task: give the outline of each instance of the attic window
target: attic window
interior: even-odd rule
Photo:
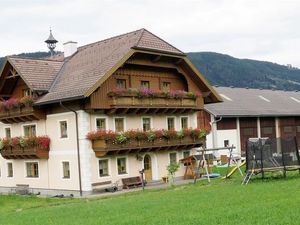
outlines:
[[[227,96],[223,94],[219,94],[222,98],[227,100],[230,101],[234,101],[232,99]]]
[[[270,100],[260,95],[258,97],[263,100],[267,102],[272,102]]]
[[[34,94],[33,93],[29,88],[27,89],[23,89],[23,97],[27,96],[31,96],[30,97]]]
[[[300,100],[296,99],[298,98],[291,97],[290,98],[298,103],[300,103]]]

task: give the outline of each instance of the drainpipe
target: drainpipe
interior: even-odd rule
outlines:
[[[217,134],[217,130],[216,125],[218,122],[222,120],[222,116],[220,117],[218,118],[220,119],[215,120],[215,118],[213,115],[214,120],[211,122],[212,132],[212,140],[213,148],[217,148],[216,138]]]
[[[78,167],[78,172],[79,186],[80,196],[82,196],[82,188],[81,173],[81,169],[80,156],[79,139],[78,122],[78,115],[76,111],[66,106],[60,101],[60,106],[65,109],[71,111],[75,114],[75,119],[76,131],[76,135],[77,151]]]

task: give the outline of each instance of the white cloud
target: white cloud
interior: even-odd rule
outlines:
[[[62,50],[62,43],[69,40],[76,40],[81,45],[100,40],[112,36],[144,27],[184,51],[214,51],[229,54],[237,57],[269,60],[283,64],[291,63],[299,67],[300,62],[296,55],[300,50],[300,32],[297,27],[300,16],[299,9],[300,1],[262,0],[189,0],[184,1],[176,0],[126,0],[122,1],[112,0],[41,0],[29,0],[25,1],[19,0],[1,0],[0,5],[0,25],[2,29],[0,37],[0,56],[22,52],[45,51],[46,47],[43,41],[47,38],[50,25],[53,29],[54,36],[60,41],[57,49]]]

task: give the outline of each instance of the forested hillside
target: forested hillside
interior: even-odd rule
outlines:
[[[238,59],[227,55],[210,52],[197,52],[193,53],[188,53],[188,56],[195,65],[205,76],[211,84],[216,85],[225,86],[246,87],[257,88],[272,89],[295,90],[300,90],[300,70],[296,68],[291,68],[281,65],[269,62],[245,59]]]
[[[227,55],[211,52],[195,52],[191,53],[187,53],[188,56],[198,69],[201,71],[211,84],[215,85],[224,86],[246,87],[255,88],[274,89],[291,90],[300,90],[300,70],[296,68],[292,68],[285,66],[269,62],[245,59],[239,59]],[[35,52],[33,53],[24,53],[17,55],[26,57],[39,58],[49,56],[50,52]],[[5,58],[0,58],[0,66],[2,67]]]

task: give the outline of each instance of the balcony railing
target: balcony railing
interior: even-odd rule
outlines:
[[[168,93],[162,93],[148,94],[150,95],[144,94],[144,95],[139,92],[125,91],[119,93],[111,92],[107,95],[110,97],[110,104],[111,108],[116,109],[120,109],[119,111],[123,113],[122,108],[126,109],[126,113],[185,113],[191,111],[200,110],[203,106],[203,100],[202,98],[191,93],[181,91],[182,95],[172,95]]]
[[[24,103],[22,103],[22,98],[21,100],[17,99],[9,99],[9,100],[2,102],[1,101],[0,114],[0,121],[4,123],[16,123],[36,120],[45,119],[46,115],[44,111],[37,109],[32,106],[33,101],[33,99],[30,99],[32,102],[28,103],[29,99],[25,99],[28,101]]]
[[[25,148],[19,147],[12,147],[6,148],[1,150],[1,154],[3,158],[8,159],[48,159],[49,157],[49,148],[47,149],[42,148],[37,146],[33,147],[23,147]]]
[[[8,159],[48,159],[49,157],[49,151],[50,141],[49,137],[45,136],[41,136],[37,137],[33,136],[35,137],[30,137],[22,138],[24,137],[5,138],[0,141],[0,152],[3,158]]]
[[[124,154],[144,152],[153,151],[177,150],[184,150],[202,146],[205,142],[205,138],[196,139],[189,137],[185,137],[180,139],[173,139],[167,140],[163,138],[151,141],[144,140],[140,141],[134,140],[129,141],[123,144],[121,144],[108,140],[96,140],[92,141],[92,147],[95,153],[96,157],[100,157],[111,154]]]

